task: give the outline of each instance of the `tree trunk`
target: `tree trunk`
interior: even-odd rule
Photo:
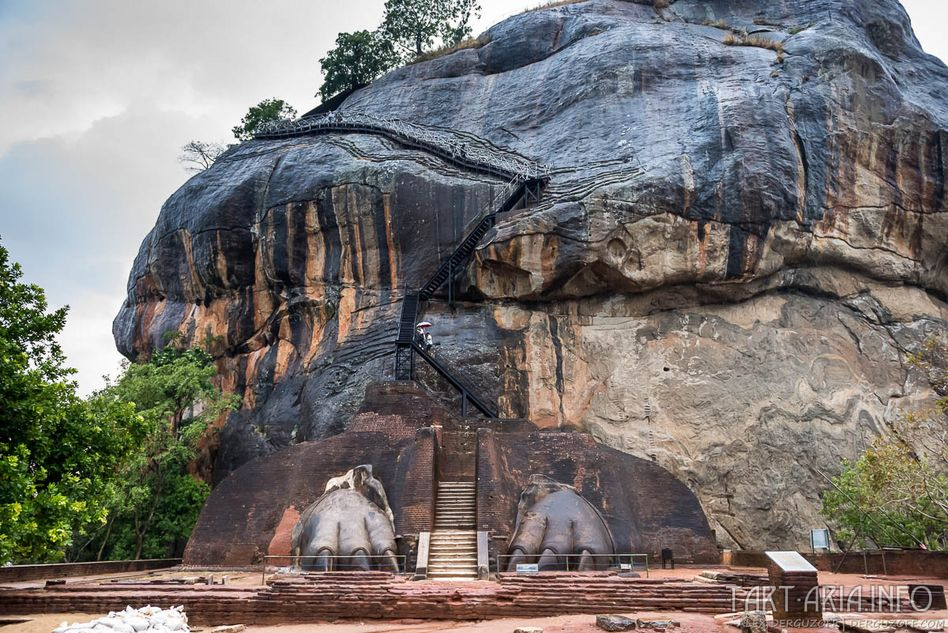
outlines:
[[[103,538],[102,543],[97,553],[96,561],[101,561],[109,538],[111,534],[111,530],[114,522],[114,515],[110,517],[107,527],[106,532]]]

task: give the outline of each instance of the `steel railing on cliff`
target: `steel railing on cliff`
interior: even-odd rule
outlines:
[[[455,165],[501,179],[504,185],[464,228],[462,241],[442,263],[432,277],[417,291],[411,292],[406,288],[399,331],[396,341],[396,379],[414,379],[414,355],[419,355],[462,394],[462,412],[466,414],[468,401],[488,417],[498,417],[494,408],[476,396],[468,385],[414,343],[414,324],[419,314],[421,302],[430,298],[444,282],[449,283],[457,267],[470,256],[498,213],[513,208],[521,197],[528,199],[531,191],[538,198],[540,190],[550,180],[550,167],[511,151],[502,149],[473,135],[445,128],[427,126],[392,118],[384,118],[358,113],[344,113],[336,111],[317,116],[267,122],[260,126],[255,134],[256,139],[282,139],[324,133],[374,134],[382,136],[407,147],[424,151]]]
[[[425,150],[449,161],[467,168],[496,176],[504,180],[516,180],[520,181],[549,179],[550,167],[508,150],[502,149],[472,135],[460,133],[450,129],[428,126],[393,118],[384,118],[358,113],[329,112],[321,116],[290,120],[281,120],[266,122],[260,126],[254,136],[259,139],[277,139],[323,133],[366,133],[382,135],[401,144]]]

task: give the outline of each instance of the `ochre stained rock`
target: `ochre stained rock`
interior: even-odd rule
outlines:
[[[904,358],[948,322],[948,216],[944,157],[948,146],[948,68],[922,51],[899,2],[678,0],[665,9],[618,0],[592,0],[522,13],[489,29],[487,44],[397,70],[345,99],[340,110],[451,128],[550,165],[550,182],[539,205],[503,214],[456,285],[461,301],[453,310],[440,297],[426,307],[440,355],[509,417],[527,417],[540,427],[587,430],[606,445],[656,461],[697,494],[722,545],[759,549],[806,548],[809,528],[822,526],[819,496],[827,481],[907,409],[931,406],[932,393]],[[126,301],[113,326],[118,348],[131,359],[154,350],[171,331],[215,351],[226,387],[244,400],[205,452],[216,482],[249,460],[345,430],[368,383],[392,376],[392,346],[403,291],[427,280],[504,182],[377,135],[329,134],[242,143],[186,184],[166,202],[131,271]],[[733,29],[780,42],[785,52],[723,43]],[[429,371],[419,377],[448,403],[452,393]]]

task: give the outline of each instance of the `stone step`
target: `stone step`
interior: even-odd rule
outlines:
[[[474,523],[476,519],[475,515],[456,513],[458,514],[448,514],[436,515],[436,523],[448,521],[461,521],[467,523]]]
[[[439,544],[431,550],[432,555],[443,552],[476,552],[476,543],[462,543],[460,544]]]
[[[448,570],[465,572],[472,571],[476,574],[476,567],[475,563],[459,562],[444,561],[436,563],[429,563],[429,571],[433,570],[438,571],[448,571]]]
[[[444,513],[440,515],[436,514],[436,522],[440,520],[462,520],[472,522],[475,520],[475,515],[472,513],[452,512],[450,513]]]

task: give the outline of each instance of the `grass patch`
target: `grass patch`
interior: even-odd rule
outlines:
[[[490,42],[490,37],[484,34],[476,38],[468,38],[455,45],[448,46],[444,46],[434,50],[425,52],[415,57],[409,64],[419,63],[429,61],[443,57],[462,50],[481,48]]]
[[[708,19],[701,22],[702,25],[716,28],[726,30],[730,30],[730,25],[722,19],[712,20]]]
[[[730,33],[724,37],[723,44],[731,46],[746,46],[762,48],[772,50],[782,56],[784,52],[784,48],[782,43],[774,40],[753,35],[740,34]]]
[[[527,8],[521,12],[521,15],[529,12],[562,6],[570,5],[588,1],[589,0],[549,0],[549,1],[542,3],[531,8]]]
[[[664,9],[669,7],[671,3],[670,0],[653,0],[653,4],[654,8],[659,10]]]

